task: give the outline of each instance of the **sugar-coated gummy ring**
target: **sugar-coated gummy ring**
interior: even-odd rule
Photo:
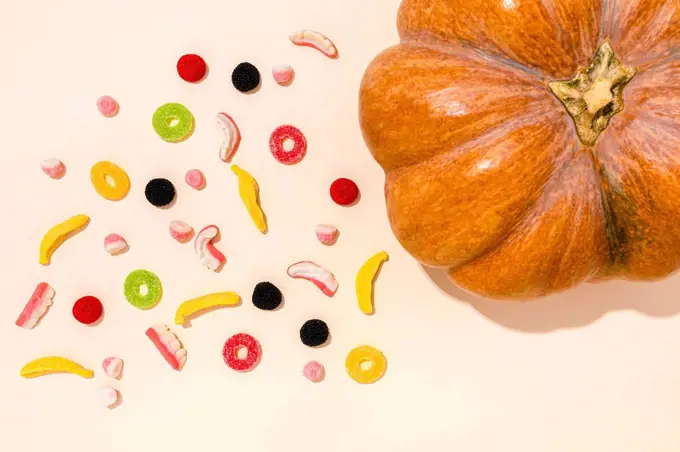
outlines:
[[[358,186],[352,180],[345,178],[339,178],[332,183],[330,189],[330,195],[333,201],[339,205],[344,206],[350,206],[358,199],[359,193]]]
[[[275,159],[281,163],[291,165],[300,162],[306,154],[307,148],[307,142],[303,133],[297,128],[291,125],[282,125],[275,129],[270,136],[270,150]],[[285,150],[284,145],[288,140],[293,141],[293,146],[291,150]]]
[[[255,66],[247,62],[243,62],[236,66],[232,73],[232,82],[235,88],[239,91],[245,93],[253,91],[259,86],[261,78],[259,71]]]
[[[178,103],[167,103],[157,108],[153,115],[152,124],[157,134],[164,140],[168,142],[179,142],[189,137],[193,131],[194,127],[194,118],[191,112],[184,106]]]
[[[277,309],[281,305],[283,297],[281,292],[273,283],[266,281],[257,284],[254,289],[252,296],[252,304],[259,309],[269,311]]]
[[[251,370],[256,366],[260,359],[261,355],[261,348],[259,343],[255,338],[248,334],[240,333],[229,338],[225,343],[223,350],[223,355],[225,363],[234,370],[241,372],[246,372]],[[247,349],[247,356],[241,360],[238,355],[238,351],[243,348]]]
[[[157,275],[147,270],[140,269],[131,272],[126,278],[124,284],[124,293],[125,297],[130,304],[140,309],[144,310],[152,308],[160,301],[162,294],[162,289],[161,282]],[[146,287],[146,294],[142,294],[142,287]]]
[[[328,326],[324,321],[317,319],[311,319],[304,323],[300,330],[300,338],[303,344],[312,347],[316,347],[326,343],[330,335]]]
[[[145,189],[145,195],[147,200],[153,205],[157,207],[164,207],[172,203],[176,194],[175,186],[168,180],[163,178],[155,178],[148,182]]]
[[[382,352],[373,347],[365,345],[357,347],[350,351],[346,359],[346,370],[349,376],[358,383],[365,384],[373,383],[381,378],[385,374],[387,363],[386,358]]]
[[[203,58],[195,54],[188,54],[181,56],[177,63],[177,70],[180,77],[187,82],[194,83],[201,81],[204,77],[207,71],[207,66]]]
[[[83,324],[90,325],[98,321],[101,317],[103,313],[103,306],[100,300],[93,296],[84,296],[75,302],[72,309],[72,314],[77,321]]]
[[[130,188],[130,181],[128,176],[124,170],[112,162],[106,161],[100,161],[91,168],[90,176],[91,182],[96,192],[105,199],[113,201],[119,201],[126,197]]]

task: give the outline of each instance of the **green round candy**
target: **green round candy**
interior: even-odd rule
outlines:
[[[170,142],[179,142],[189,137],[193,131],[194,125],[194,118],[191,112],[184,106],[178,103],[166,103],[158,108],[154,113],[152,122],[155,132],[164,140]]]
[[[146,310],[152,308],[160,301],[162,294],[162,288],[160,279],[152,272],[145,270],[134,270],[126,278],[124,284],[124,293],[125,297],[130,304],[140,309]],[[146,286],[146,294],[142,295],[142,287]]]

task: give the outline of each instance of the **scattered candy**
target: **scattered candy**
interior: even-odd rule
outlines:
[[[53,179],[59,179],[63,177],[66,170],[65,166],[61,160],[57,159],[47,159],[40,162],[41,169],[46,175]]]
[[[246,62],[242,62],[233,70],[232,77],[232,83],[237,90],[243,93],[247,93],[256,89],[260,83],[260,74],[258,69],[253,64]]]
[[[194,127],[194,118],[191,112],[184,106],[178,103],[166,103],[158,108],[154,113],[152,121],[153,128],[164,141],[176,143],[187,139],[192,134]]]
[[[102,363],[102,367],[107,375],[111,378],[118,379],[121,377],[124,363],[122,359],[115,357],[106,357]]]
[[[299,332],[302,343],[310,347],[317,347],[326,343],[330,334],[328,326],[324,321],[317,319],[311,319],[304,323]]]
[[[111,96],[106,95],[101,97],[97,100],[97,107],[99,111],[103,116],[108,117],[113,117],[118,113],[119,109],[119,105],[117,101]]]
[[[76,301],[73,306],[72,311],[73,317],[79,322],[86,325],[91,325],[98,321],[103,316],[103,306],[100,300],[93,296],[84,296]]]
[[[376,254],[368,259],[359,270],[356,277],[356,293],[359,307],[362,312],[368,315],[372,315],[374,311],[373,300],[373,286],[374,280],[381,266],[389,257],[387,253],[383,251]]]
[[[180,243],[184,243],[188,241],[193,237],[194,231],[192,227],[186,223],[182,221],[176,220],[172,220],[169,226],[169,230],[172,237]]]
[[[203,172],[197,169],[192,169],[186,172],[185,178],[185,182],[191,187],[197,190],[201,190],[205,186],[206,182],[205,176],[204,176]]]
[[[147,337],[151,340],[161,354],[173,369],[180,371],[186,362],[187,358],[187,353],[176,335],[165,325],[161,324],[157,324],[152,327],[147,329],[146,333]]]
[[[243,202],[246,207],[251,218],[260,232],[265,233],[267,232],[267,228],[266,219],[262,210],[259,204],[259,187],[256,180],[246,171],[236,165],[232,165],[231,169],[233,173],[237,175],[239,183],[239,194]]]
[[[67,239],[79,232],[86,227],[89,222],[89,217],[85,215],[76,215],[61,223],[54,226],[46,233],[41,242],[39,253],[39,263],[43,265],[49,265],[51,260],[51,256],[60,245]]]
[[[225,343],[223,350],[223,355],[225,363],[234,370],[241,372],[247,372],[253,369],[257,364],[261,357],[261,347],[258,341],[250,335],[243,333],[239,333],[229,338]],[[247,354],[245,358],[240,358],[237,353],[245,347]]]
[[[288,275],[293,278],[299,278],[307,280],[315,284],[323,293],[329,297],[332,297],[338,289],[338,282],[332,273],[326,269],[310,261],[304,261],[293,264],[287,270]]]
[[[275,80],[278,84],[283,86],[287,85],[291,83],[294,77],[294,71],[291,65],[277,65],[272,68],[272,73]]]
[[[350,206],[358,199],[359,193],[358,186],[352,180],[345,178],[339,178],[332,183],[330,189],[330,195],[333,201],[339,205],[344,206]]]
[[[337,48],[329,38],[319,32],[308,30],[303,30],[291,34],[289,38],[295,45],[312,47],[318,50],[330,58],[337,58],[338,54]]]
[[[104,239],[104,245],[105,251],[111,255],[116,255],[121,253],[128,248],[128,244],[123,237],[117,234],[108,234]]]
[[[322,364],[316,361],[310,361],[304,366],[303,370],[303,374],[306,378],[315,383],[320,382],[324,379],[325,374],[325,370]]]
[[[381,378],[385,373],[387,364],[386,359],[382,352],[370,346],[359,346],[352,350],[348,355],[345,363],[347,372],[350,377],[357,382],[363,384],[368,384],[373,383]]]
[[[162,178],[155,178],[148,182],[145,189],[145,195],[147,200],[153,205],[157,207],[164,207],[170,205],[175,198],[176,192],[174,185],[169,180]]]
[[[209,269],[217,272],[222,267],[226,261],[226,257],[218,250],[217,250],[212,242],[216,239],[219,234],[219,228],[214,225],[210,225],[201,230],[196,237],[194,244],[195,251],[199,257],[199,261]]]
[[[204,77],[207,71],[207,66],[203,58],[195,54],[188,54],[181,56],[177,63],[177,70],[180,77],[187,82],[195,83],[201,81]]]
[[[277,309],[281,304],[283,300],[283,296],[280,290],[275,285],[270,282],[260,282],[255,287],[252,296],[252,304],[259,309],[269,311]]]
[[[116,389],[110,388],[101,388],[99,394],[100,400],[103,406],[111,409],[116,407],[119,402],[120,398],[120,393]]]
[[[88,379],[94,377],[94,372],[69,359],[57,356],[50,356],[37,359],[26,364],[20,371],[20,375],[25,378],[34,378],[57,373],[68,373],[77,375]]]
[[[91,182],[96,192],[105,199],[113,201],[119,201],[126,197],[130,188],[130,181],[126,172],[114,163],[107,161],[100,161],[93,166],[90,173]]]
[[[55,293],[54,289],[45,282],[41,282],[37,286],[15,323],[18,326],[27,329],[33,329],[41,318],[45,315],[49,308],[53,304],[53,300]]]
[[[147,270],[139,270],[131,271],[126,278],[124,284],[124,295],[128,302],[135,307],[144,310],[152,308],[159,302],[162,296],[162,289],[161,282],[157,275]]]
[[[234,120],[230,116],[225,113],[218,113],[216,117],[217,122],[224,133],[225,138],[220,147],[219,156],[223,161],[228,162],[231,160],[238,148],[241,140],[241,136],[240,131]]]
[[[238,294],[231,292],[220,292],[206,295],[185,301],[178,308],[175,315],[175,324],[184,326],[188,318],[197,314],[199,315],[207,310],[221,307],[234,306],[240,304],[240,298]]]
[[[275,129],[270,136],[270,150],[275,159],[281,163],[289,165],[295,164],[301,161],[306,154],[307,148],[307,142],[303,133],[297,128],[291,125],[282,125]],[[289,150],[284,149],[284,144],[290,140],[294,146]]]
[[[330,246],[334,244],[337,240],[339,233],[338,229],[333,225],[325,224],[321,224],[316,226],[316,235],[318,239],[322,244]]]

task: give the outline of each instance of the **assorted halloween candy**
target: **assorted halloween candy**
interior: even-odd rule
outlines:
[[[127,249],[128,245],[125,239],[121,236],[117,234],[108,234],[104,239],[104,247],[105,251],[111,255],[116,255],[121,253]]]
[[[318,287],[326,296],[331,297],[334,295],[338,288],[338,283],[334,275],[326,269],[310,261],[304,261],[293,264],[287,270],[288,275],[293,278],[298,278],[308,280]]]
[[[66,171],[66,168],[63,162],[58,159],[54,158],[41,161],[40,164],[41,170],[48,176],[53,179],[59,179],[63,177]]]
[[[192,134],[194,127],[194,118],[192,114],[184,105],[177,103],[166,103],[158,108],[153,115],[152,122],[153,127],[157,134],[165,141],[174,143],[182,141],[186,139]]]
[[[236,165],[232,165],[231,169],[233,173],[237,175],[239,184],[239,194],[253,222],[261,233],[267,233],[267,225],[265,216],[259,204],[259,187],[256,180],[246,171]]]
[[[91,182],[96,192],[105,199],[113,201],[118,201],[124,199],[128,194],[130,187],[130,181],[126,172],[114,163],[107,161],[100,161],[91,167],[90,177]]]
[[[75,302],[72,309],[72,316],[79,322],[86,325],[91,325],[100,320],[103,314],[103,306],[100,300],[93,296],[84,296]]]
[[[88,379],[93,378],[94,372],[69,359],[58,356],[45,356],[32,361],[23,366],[20,372],[21,376],[29,379],[57,373],[70,373]]]
[[[210,270],[217,272],[226,263],[226,258],[223,253],[216,249],[213,242],[220,233],[219,228],[214,225],[209,225],[202,229],[197,235],[194,242],[194,247],[195,251],[198,256],[200,263]]]
[[[45,282],[40,282],[37,286],[15,323],[19,327],[27,329],[33,329],[44,315],[46,314],[49,308],[53,303],[53,299],[55,295],[54,289]]]
[[[84,229],[89,224],[89,216],[80,214],[72,217],[53,227],[46,233],[41,242],[39,252],[39,263],[43,265],[49,265],[51,260],[51,256],[60,245],[67,239]]]
[[[374,280],[381,266],[388,258],[388,254],[384,251],[376,254],[369,258],[362,266],[359,270],[356,277],[356,294],[360,310],[365,314],[370,315],[374,313],[373,298],[373,286]]]
[[[312,30],[302,30],[294,33],[289,36],[294,45],[311,47],[321,52],[329,58],[337,58],[338,54],[337,48],[329,38],[323,34]]]
[[[161,282],[157,275],[147,270],[139,269],[129,273],[124,282],[124,295],[126,299],[130,304],[139,309],[145,310],[150,309],[157,305],[162,296],[162,289]],[[143,287],[145,294],[141,291]]]
[[[181,371],[187,360],[187,352],[175,334],[165,325],[157,324],[147,329],[146,334],[166,361],[174,370]]]
[[[175,324],[180,325],[186,325],[187,320],[193,316],[200,315],[200,313],[217,308],[223,307],[236,306],[240,304],[240,298],[238,294],[231,292],[222,292],[205,295],[185,301],[179,306],[175,314]]]
[[[275,159],[281,163],[289,165],[295,164],[301,161],[306,154],[307,148],[307,142],[303,133],[297,128],[291,125],[283,125],[276,128],[271,134],[269,143],[271,152]],[[293,145],[290,149],[286,151],[285,146],[288,141]]]
[[[241,372],[246,372],[250,371],[257,365],[261,358],[262,351],[259,342],[251,335],[244,333],[239,333],[229,338],[225,343],[223,350],[223,357],[226,364],[232,369]],[[244,358],[239,357],[239,351],[245,348],[246,354]]]
[[[224,134],[224,139],[220,147],[219,153],[220,159],[226,162],[230,162],[237,150],[239,146],[241,139],[240,131],[233,118],[225,113],[218,113],[216,117],[217,122]]]

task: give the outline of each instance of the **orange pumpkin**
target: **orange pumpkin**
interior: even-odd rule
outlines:
[[[365,141],[386,174],[386,200],[392,229],[403,246],[424,265],[446,268],[452,281],[464,289],[489,298],[530,299],[569,288],[582,282],[618,278],[644,280],[666,277],[680,266],[680,0],[403,0],[397,21],[402,43],[378,55],[364,75],[360,97],[360,118]]]

